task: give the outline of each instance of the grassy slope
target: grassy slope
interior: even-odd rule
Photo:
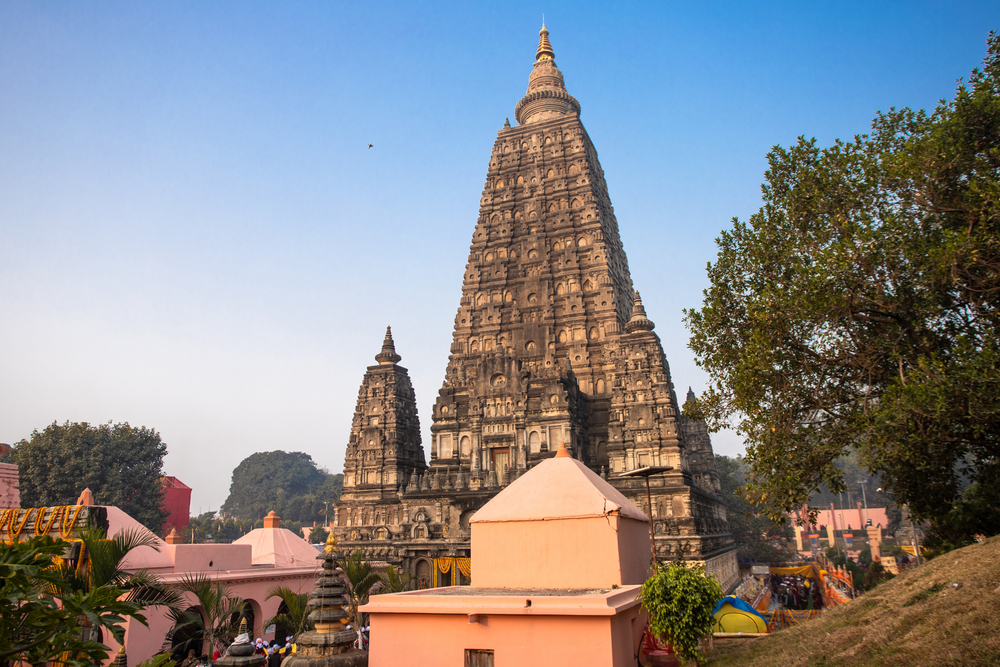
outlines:
[[[916,569],[904,573],[856,600],[824,614],[821,618],[763,638],[720,646],[709,655],[710,667],[789,667],[857,665],[888,666],[1000,666],[1000,536],[984,542],[943,555]]]

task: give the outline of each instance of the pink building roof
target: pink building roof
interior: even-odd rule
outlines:
[[[546,460],[506,487],[473,516],[471,523],[543,520],[561,518],[601,517],[617,512],[622,516],[646,522],[647,518],[644,513],[615,488],[580,462],[567,455]]]
[[[267,527],[259,529],[255,529],[232,543],[251,545],[253,554],[252,559],[253,565],[272,565],[279,567],[317,565],[316,559],[319,553],[316,548],[290,530],[278,527]]]

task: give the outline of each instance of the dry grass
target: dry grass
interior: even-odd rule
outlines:
[[[864,665],[917,667],[924,666],[1000,666],[1000,536],[944,555],[916,569],[904,573],[856,600],[826,613],[820,618],[757,640],[745,640],[718,646],[709,656],[709,667],[831,667]]]

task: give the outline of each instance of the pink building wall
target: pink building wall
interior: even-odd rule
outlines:
[[[278,598],[266,599],[267,589],[277,586],[286,586],[299,593],[309,593],[314,586],[318,573],[318,569],[302,568],[287,569],[281,568],[260,568],[259,570],[209,571],[213,581],[218,580],[228,585],[233,593],[251,604],[254,614],[253,638],[276,639],[272,634],[265,636],[263,622],[276,614],[281,602]],[[125,626],[126,631],[125,640],[129,664],[137,664],[152,657],[161,650],[165,636],[171,625],[166,611],[161,608],[148,608],[145,613],[149,627],[144,626],[134,619],[129,619]],[[162,577],[165,583],[179,583],[186,573],[180,572]],[[113,649],[112,657],[120,646],[111,638],[105,637],[104,642]],[[195,597],[188,595],[185,602],[192,605],[196,603]],[[203,545],[224,548],[232,545]]]
[[[645,522],[614,514],[609,516],[566,519],[555,521],[528,521],[471,523],[475,563],[472,573],[472,584],[477,587],[532,588],[609,588],[613,585],[638,584],[646,579],[651,557],[649,545],[649,524]],[[553,568],[540,568],[529,564],[550,563],[559,565]]]
[[[571,665],[636,665],[634,648],[638,646],[646,619],[636,603],[630,610],[611,616],[593,616],[480,614],[478,622],[470,623],[468,614],[380,614],[371,634],[370,665],[391,665],[395,667],[464,667],[466,648],[493,650],[495,664],[521,667]]]
[[[836,509],[832,512],[828,509],[819,509],[815,526],[831,526],[835,520],[836,530],[847,530],[849,525],[851,530],[863,532],[866,524],[866,518],[870,518],[873,526],[881,526],[884,530],[889,523],[885,507],[871,507],[866,510],[860,503],[855,508]]]

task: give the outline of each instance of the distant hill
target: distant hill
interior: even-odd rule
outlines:
[[[945,554],[916,569],[905,572],[856,600],[829,611],[819,619],[758,639],[718,645],[709,655],[711,667],[883,666],[934,667],[952,666],[971,667],[1000,665],[1000,536]]]

